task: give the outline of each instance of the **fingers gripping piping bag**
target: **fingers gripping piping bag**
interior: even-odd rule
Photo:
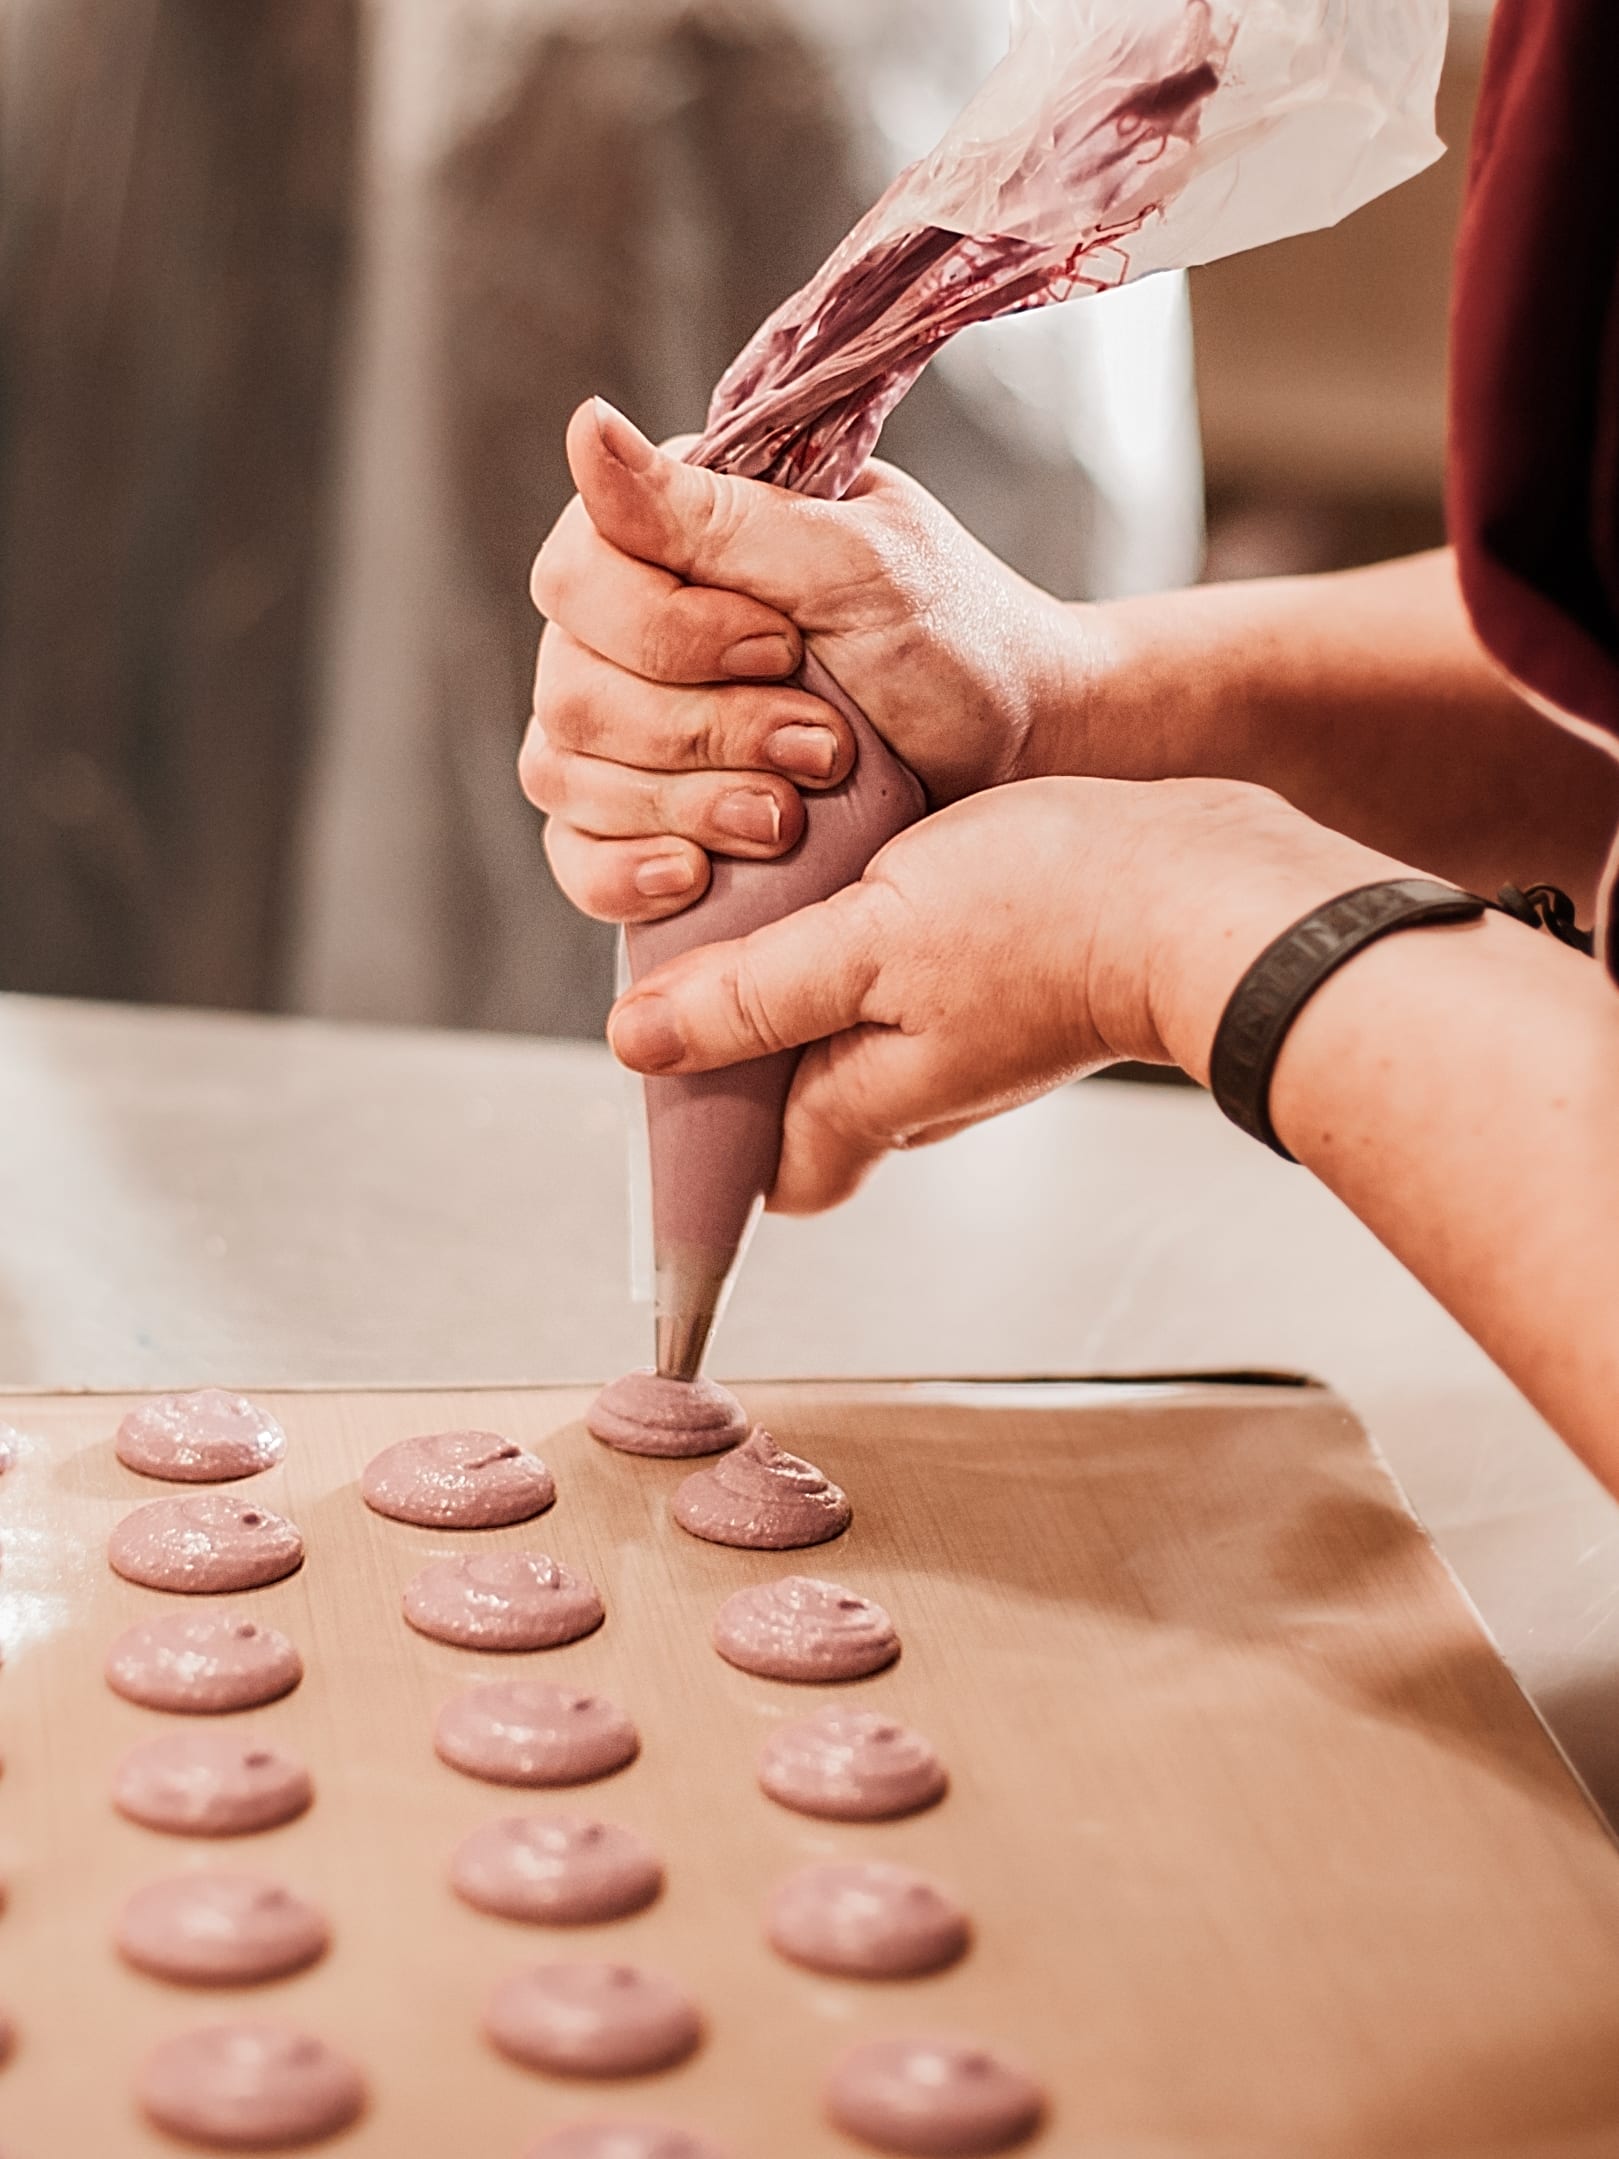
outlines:
[[[902,174],[809,283],[768,319],[721,380],[692,462],[831,499],[845,495],[869,458],[884,420],[940,345],[969,324],[1114,287],[1151,271],[1192,265],[1334,221],[1430,163],[1441,149],[1431,123],[1448,17],[1447,0],[1014,0],[1010,51],[936,149]],[[646,1080],[658,1370],[673,1377],[694,1377],[750,1226],[775,1176],[784,1103],[798,1053],[791,1050],[710,1075]],[[709,892],[684,914],[627,932],[632,976],[695,946],[740,936],[855,881],[883,844],[925,811],[925,793],[811,651],[799,681],[842,711],[856,735],[857,766],[839,788],[806,798],[806,830],[793,851],[772,863],[716,858]]]

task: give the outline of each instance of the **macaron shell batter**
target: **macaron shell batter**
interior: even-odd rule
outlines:
[[[639,1837],[615,1824],[574,1816],[508,1817],[484,1824],[464,1839],[451,1860],[451,1882],[457,1893],[474,1906],[495,1915],[531,1923],[562,1925],[602,1923],[627,1916],[651,1904],[663,1889],[664,1869],[656,1853]]]
[[[627,1453],[662,1458],[687,1458],[720,1452],[735,1446],[748,1435],[749,1417],[731,1391],[706,1378],[686,1381],[659,1375],[648,1367],[625,1374],[605,1387],[586,1411],[586,1427],[600,1442]]]
[[[783,1449],[763,1427],[755,1426],[744,1442],[714,1464],[686,1479],[676,1490],[671,1508],[679,1526],[705,1541],[746,1549],[781,1550],[809,1547],[833,1539],[849,1527],[853,1510],[845,1492],[808,1461]]]
[[[294,1573],[304,1560],[303,1538],[294,1524],[243,1496],[209,1493],[164,1498],[142,1505],[116,1525],[108,1540],[108,1560],[116,1574],[144,1586],[185,1594],[216,1594],[263,1586]]]
[[[117,1638],[108,1654],[103,1672],[110,1688],[124,1698],[150,1708],[187,1714],[218,1714],[260,1705],[284,1696],[299,1684],[303,1670],[300,1654],[286,1634],[237,1610],[181,1609],[132,1626]]]
[[[485,2032],[499,2051],[528,2066],[559,2074],[606,2078],[648,2074],[673,2067],[694,2051],[702,2038],[701,2018],[691,2000],[667,1978],[628,1964],[583,1962],[542,1965],[512,1975],[495,1989],[485,2017]]]
[[[304,1812],[313,1800],[313,1784],[305,1765],[249,1732],[214,1729],[163,1734],[130,1750],[115,1769],[111,1799],[119,1812],[143,1826],[173,1834],[213,1837],[252,1833],[278,1826]]]
[[[839,1820],[883,1820],[911,1814],[938,1802],[948,1787],[948,1776],[936,1751],[925,1737],[878,1711],[845,1708],[834,1704],[779,1729],[762,1748],[757,1771],[762,1790],[780,1804],[810,1816]]]
[[[788,1959],[815,1970],[846,1977],[880,1979],[911,1978],[942,1969],[964,1955],[971,1937],[966,1915],[937,1883],[909,1868],[886,1862],[832,1862],[805,1867],[781,1882],[768,1903],[766,1931],[771,1944]]]
[[[430,1563],[408,1584],[403,1596],[404,1617],[417,1632],[452,1645],[485,1650],[519,1652],[559,1646],[586,1636],[602,1624],[605,1610],[594,1584],[544,1554],[496,1552],[449,1558]]]
[[[909,2159],[975,2159],[1013,2149],[1033,2134],[1045,2116],[1045,2093],[1025,2072],[970,2041],[932,2035],[879,2040],[854,2047],[835,2065],[823,2090],[827,2116],[836,2127],[884,2152],[907,2155]]]
[[[552,2133],[528,2151],[524,2159],[730,2159],[730,2155],[711,2143],[683,2130],[646,2122],[604,2121],[577,2125]]]
[[[362,1498],[377,1513],[419,1527],[472,1529],[506,1526],[530,1519],[548,1509],[556,1499],[555,1481],[544,1463],[501,1435],[475,1430],[460,1430],[405,1438],[382,1451],[366,1466],[361,1483]]]
[[[639,1752],[639,1737],[628,1716],[600,1695],[529,1680],[485,1682],[451,1698],[440,1712],[435,1729],[436,1752],[451,1766],[486,1781],[523,1786],[565,1786],[591,1781],[626,1766]]]
[[[175,1983],[197,1985],[236,1985],[260,1983],[306,1967],[323,1955],[331,1939],[328,1924],[316,1908],[275,1881],[249,1874],[210,1872],[174,1876],[145,1885],[126,1900],[114,1935],[121,1955],[137,1968]]]
[[[140,2104],[155,2125],[184,2142],[234,2151],[264,2151],[305,2144],[335,2135],[358,2118],[367,2102],[364,2082],[355,2066],[320,2039],[281,2024],[243,2021],[201,2027],[162,2042],[148,2057],[137,2080]]]
[[[114,1442],[119,1461],[141,1475],[181,1482],[217,1482],[253,1475],[281,1461],[286,1451],[285,1434],[275,1418],[243,1396],[212,1386],[194,1391],[163,1396],[138,1406],[122,1420]]]
[[[885,1608],[836,1583],[817,1578],[793,1575],[737,1592],[721,1606],[712,1630],[713,1647],[728,1663],[757,1675],[798,1682],[836,1682],[865,1677],[892,1664],[900,1655],[900,1639]]]

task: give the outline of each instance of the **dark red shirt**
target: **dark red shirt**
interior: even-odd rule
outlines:
[[[1448,514],[1467,605],[1482,643],[1526,691],[1619,739],[1619,0],[1497,0],[1472,147],[1467,201],[1459,240],[1452,331]],[[1619,929],[1610,882],[1598,935],[1611,971],[1619,976]]]

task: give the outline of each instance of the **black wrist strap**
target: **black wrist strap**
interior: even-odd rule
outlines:
[[[1211,1052],[1210,1089],[1226,1117],[1288,1161],[1295,1160],[1272,1126],[1268,1098],[1273,1071],[1288,1032],[1307,1000],[1336,970],[1367,945],[1396,930],[1425,924],[1466,922],[1484,915],[1488,902],[1438,881],[1415,877],[1371,884],[1349,891],[1303,917],[1268,946],[1239,981],[1222,1014]]]

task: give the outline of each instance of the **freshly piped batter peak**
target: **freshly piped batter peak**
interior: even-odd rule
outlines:
[[[115,1941],[124,1959],[145,1972],[176,1983],[201,1986],[256,1984],[305,1968],[325,1953],[331,1933],[321,1912],[278,1882],[250,1874],[202,1871],[171,1877],[145,1885],[127,1900],[117,1922]]]
[[[661,1376],[648,1367],[629,1372],[602,1389],[586,1413],[586,1425],[595,1438],[623,1452],[647,1456],[679,1458],[718,1453],[737,1445],[749,1432],[749,1419],[740,1402],[729,1390],[707,1378],[684,1380]]]
[[[649,2074],[673,2067],[696,2050],[702,2035],[701,2019],[693,2002],[667,1977],[628,1964],[581,1962],[548,1964],[515,1973],[497,1986],[486,2011],[484,2031],[498,2050],[525,2065],[557,2074],[607,2078]]]
[[[948,1787],[947,1773],[934,1747],[924,1736],[880,1712],[832,1705],[776,1731],[761,1750],[757,1773],[762,1790],[779,1803],[803,1814],[838,1820],[883,1820],[911,1814],[938,1802]]]
[[[801,1869],[779,1885],[769,1901],[766,1926],[768,1940],[785,1957],[812,1969],[840,1976],[888,1979],[914,1977],[942,1969],[963,1955],[970,1939],[967,1916],[937,1883],[905,1866],[879,1861],[823,1863]]]
[[[674,1519],[691,1534],[710,1542],[748,1549],[771,1550],[796,1549],[823,1543],[848,1529],[853,1511],[845,1492],[812,1464],[784,1450],[762,1426],[755,1426],[744,1442],[718,1462],[684,1480],[673,1497]]]
[[[642,1910],[657,1898],[665,1881],[662,1862],[645,1841],[626,1829],[594,1819],[559,1814],[551,1817],[508,1817],[482,1825],[462,1842],[451,1861],[451,1883],[459,1895],[477,1908],[506,1918],[541,1924],[568,1925],[608,1922]]]
[[[685,2130],[648,2122],[610,2120],[577,2124],[550,2134],[529,2150],[524,2159],[729,2159],[729,2155],[713,2144]]]
[[[164,1396],[137,1406],[121,1421],[114,1444],[118,1459],[131,1469],[149,1477],[182,1482],[214,1483],[256,1474],[282,1460],[286,1450],[285,1434],[275,1418],[245,1397],[213,1386]]]
[[[136,2086],[141,2107],[156,2126],[186,2143],[235,2151],[271,2150],[317,2142],[338,2134],[359,2118],[367,2102],[364,2081],[354,2065],[319,2038],[282,2024],[244,2021],[208,2025],[165,2040],[146,2058]]]
[[[510,1440],[489,1432],[462,1430],[417,1436],[398,1441],[374,1457],[363,1473],[361,1491],[367,1505],[384,1516],[418,1526],[451,1529],[503,1527],[530,1519],[548,1509],[557,1497],[554,1481],[545,1464]]]
[[[1045,2116],[1045,2095],[1025,2071],[970,2041],[944,2036],[878,2039],[852,2048],[834,2067],[823,2090],[827,2115],[836,2127],[879,2150],[924,2159],[976,2159],[1010,2150],[1032,2136]]]
[[[411,1626],[433,1639],[469,1648],[514,1652],[556,1647],[588,1635],[604,1622],[604,1606],[594,1584],[542,1553],[498,1552],[455,1557],[432,1562],[411,1580],[403,1595],[403,1614]]]
[[[900,1640],[886,1609],[835,1582],[793,1575],[738,1591],[720,1607],[711,1635],[717,1652],[729,1663],[757,1675],[798,1682],[837,1682],[867,1676],[893,1663],[900,1654]]]
[[[435,1747],[442,1760],[469,1775],[497,1783],[524,1786],[567,1786],[593,1781],[627,1765],[639,1751],[638,1735],[628,1716],[601,1695],[533,1680],[484,1682],[452,1698],[440,1712],[435,1729]]]
[[[303,1537],[293,1523],[244,1496],[210,1493],[157,1499],[138,1508],[115,1527],[108,1542],[108,1562],[120,1576],[145,1586],[186,1594],[219,1594],[265,1585],[295,1572],[304,1557]]]
[[[132,1626],[114,1641],[104,1668],[108,1686],[122,1697],[147,1707],[171,1712],[213,1714],[257,1706],[281,1697],[298,1685],[304,1668],[298,1651],[285,1634],[239,1610],[181,1609]]]
[[[131,1749],[115,1769],[111,1799],[119,1812],[144,1826],[172,1834],[214,1837],[251,1833],[277,1826],[306,1811],[314,1795],[311,1777],[301,1762],[249,1732],[210,1729],[162,1734]]]

